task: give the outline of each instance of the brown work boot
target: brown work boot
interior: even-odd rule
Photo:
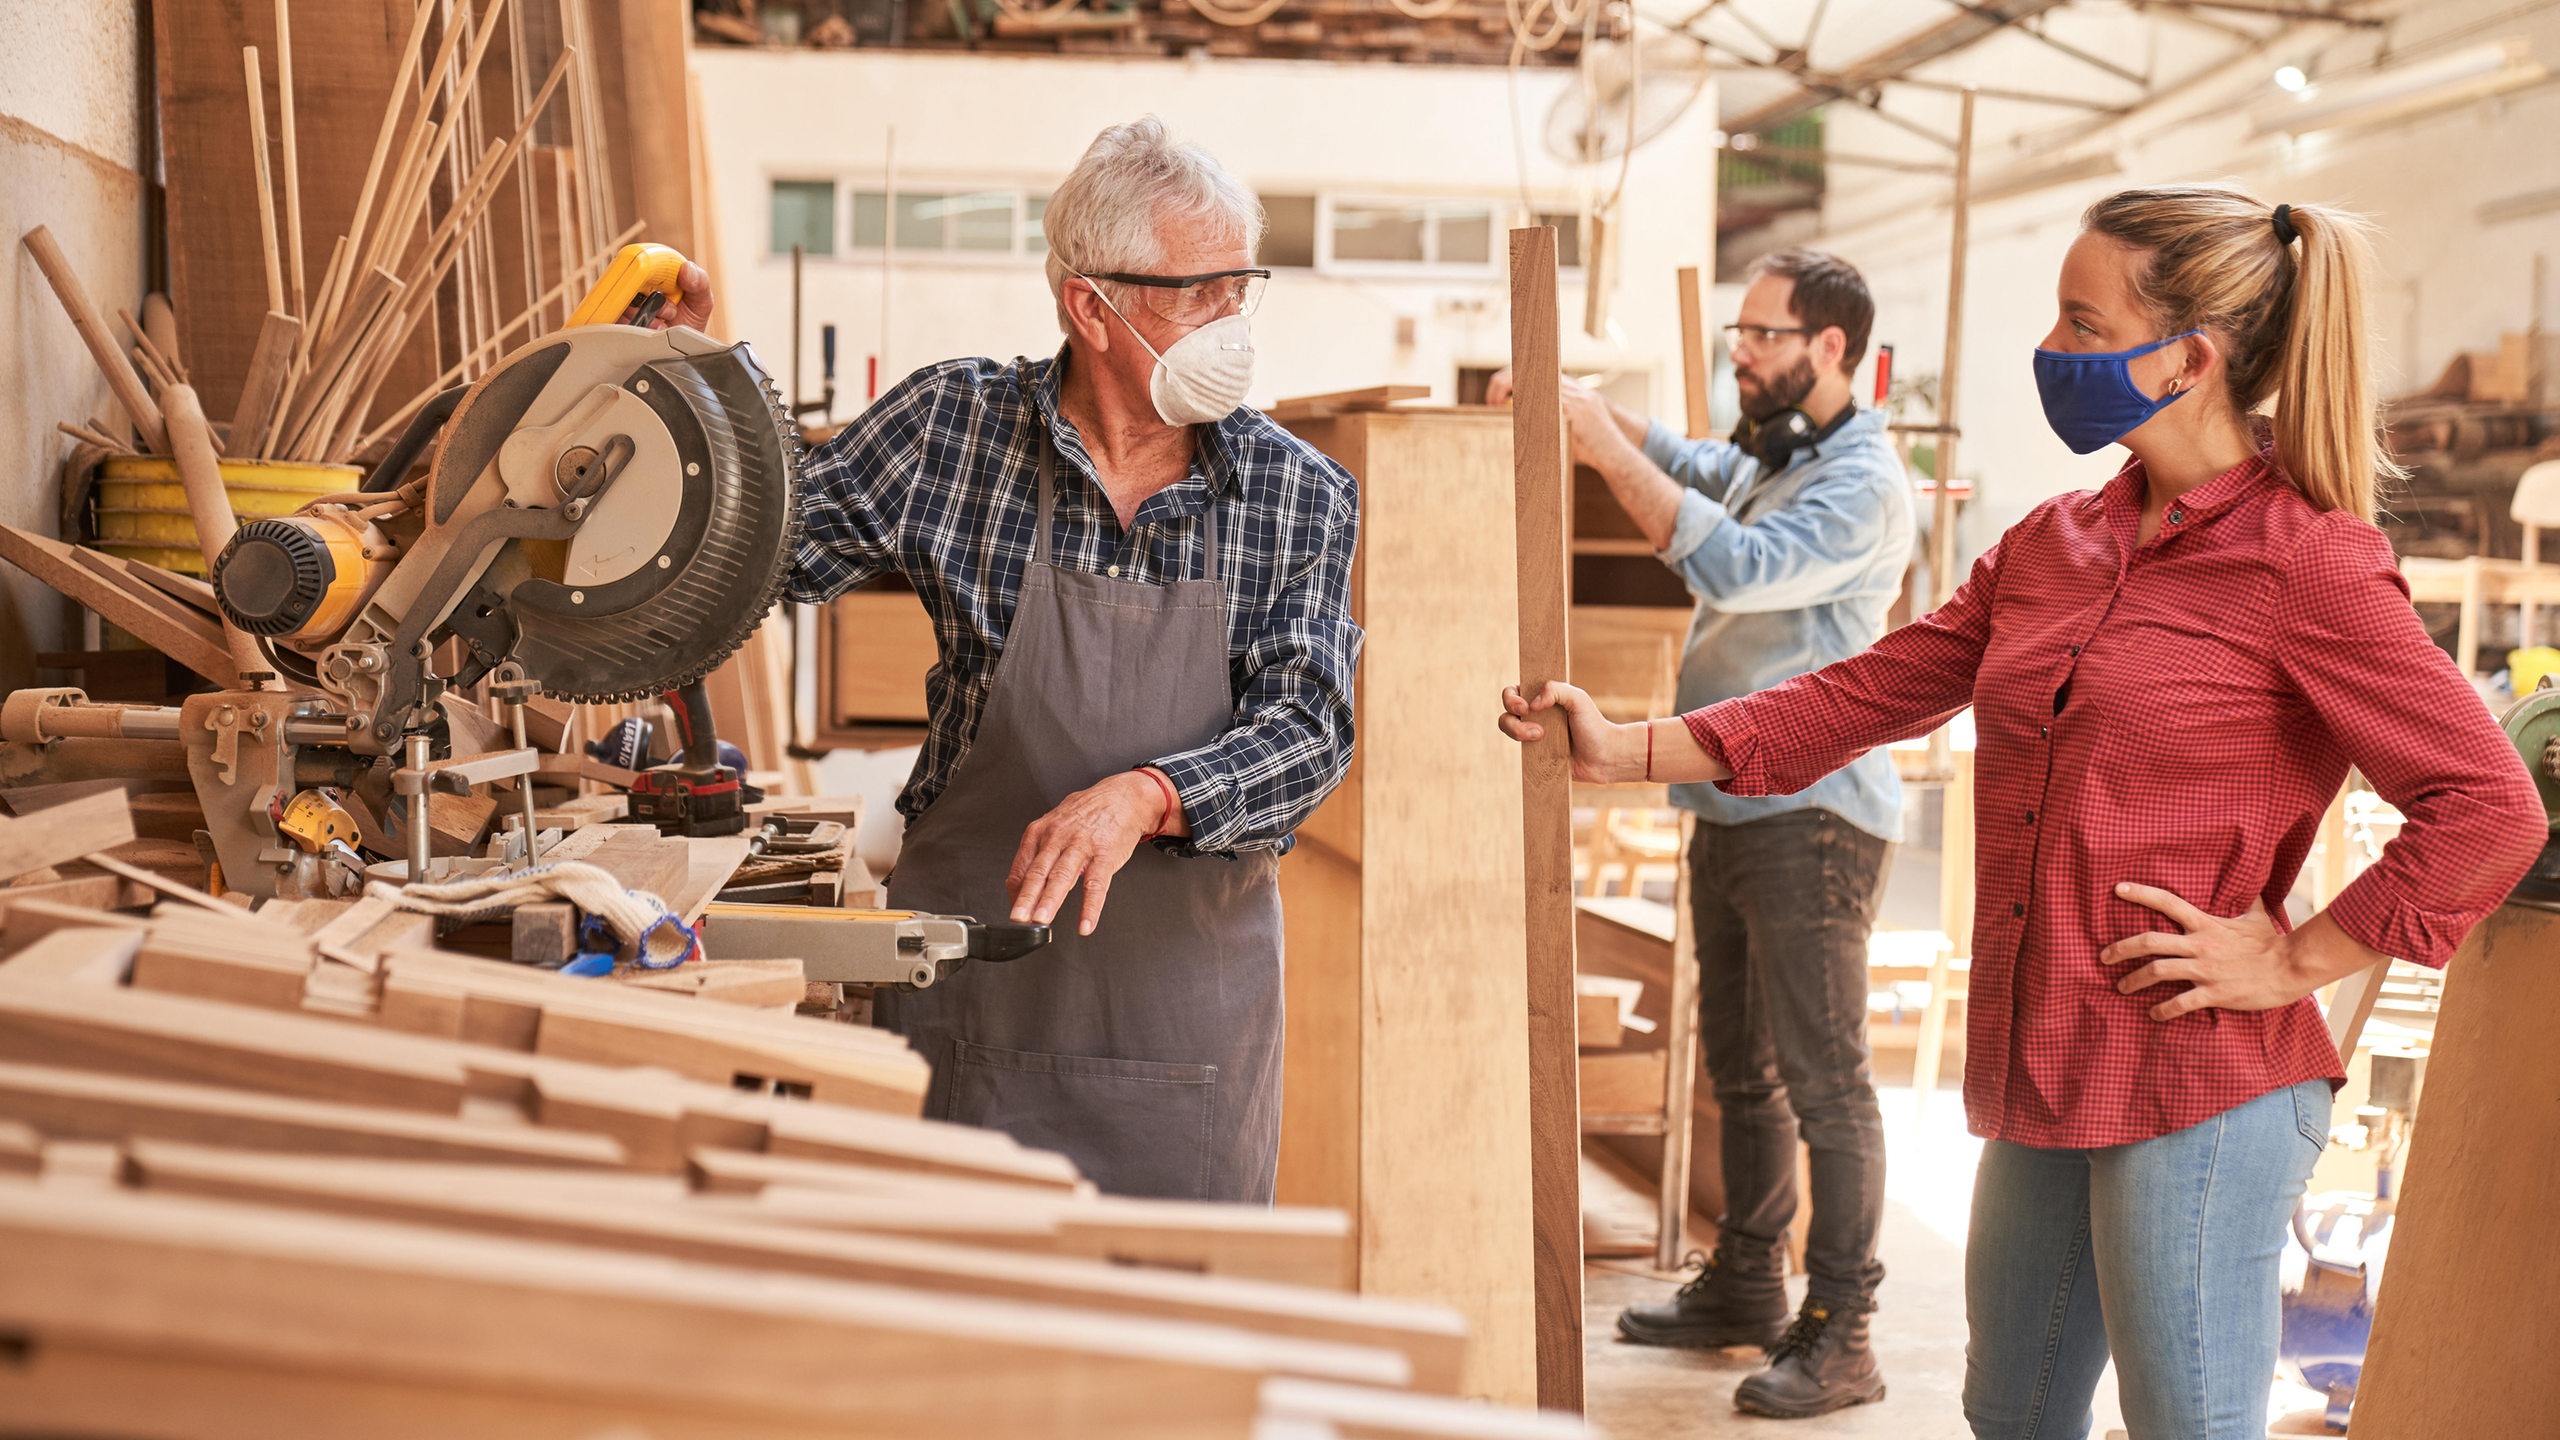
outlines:
[[[1659,1304],[1627,1307],[1618,1318],[1617,1328],[1621,1338],[1634,1343],[1683,1348],[1716,1348],[1746,1345],[1768,1347],[1778,1342],[1788,1314],[1783,1279],[1778,1273],[1759,1274],[1727,1267],[1722,1257],[1691,1256],[1700,1272],[1680,1287],[1670,1300]]]
[[[1863,1309],[1833,1309],[1810,1297],[1782,1338],[1770,1349],[1768,1367],[1744,1380],[1735,1393],[1735,1407],[1746,1413],[1777,1418],[1806,1418],[1885,1398],[1886,1387],[1869,1344],[1869,1312]]]

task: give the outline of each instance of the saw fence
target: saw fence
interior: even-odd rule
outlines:
[[[18,1428],[149,1437],[549,1437],[641,1432],[664,1437],[987,1436],[1575,1437],[1580,1423],[1455,1399],[1467,1336],[1453,1311],[1349,1293],[1349,1224],[1339,1212],[1114,1199],[1096,1194],[1066,1160],[994,1133],[919,1119],[927,1068],[896,1036],[796,1013],[792,994],[713,984],[675,992],[560,975],[438,947],[426,918],[334,900],[272,901],[257,913],[151,881],[83,905],[45,883],[0,890],[0,1314],[13,1359],[0,1369],[0,1411]],[[120,789],[0,822],[0,881],[135,842]]]

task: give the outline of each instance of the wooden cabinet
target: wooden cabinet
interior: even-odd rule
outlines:
[[[820,610],[817,661],[818,740],[823,744],[875,749],[922,743],[927,715],[924,679],[939,657],[933,622],[914,592],[907,589],[870,588],[841,595]]]
[[[1518,675],[1519,647],[1511,428],[1507,413],[1482,408],[1363,411],[1295,422],[1292,428],[1359,477],[1362,521],[1354,605],[1368,635],[1357,691],[1358,755],[1350,778],[1309,821],[1280,870],[1287,932],[1287,1042],[1279,1200],[1343,1208],[1354,1220],[1359,1289],[1450,1304],[1465,1313],[1472,1333],[1462,1387],[1470,1395],[1521,1403],[1536,1401],[1522,793],[1519,752],[1493,725],[1499,689]]]

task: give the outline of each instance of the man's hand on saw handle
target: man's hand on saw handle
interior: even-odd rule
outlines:
[[[1078,934],[1091,935],[1099,922],[1112,877],[1127,863],[1138,843],[1153,836],[1188,834],[1188,826],[1172,786],[1150,770],[1118,773],[1071,795],[1027,828],[1006,879],[1013,902],[1009,918],[1018,923],[1050,924],[1079,882],[1085,887]]]
[[[714,299],[707,273],[700,265],[687,260],[678,272],[679,297],[675,303],[663,306],[649,322],[649,329],[663,330],[680,325],[699,330],[706,329],[713,312]]]

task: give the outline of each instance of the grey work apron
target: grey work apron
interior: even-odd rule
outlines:
[[[933,1068],[926,1115],[1001,1130],[1026,1144],[1066,1153],[1105,1193],[1268,1203],[1275,1180],[1281,1090],[1282,932],[1274,853],[1179,857],[1142,843],[1112,881],[1096,933],[1079,937],[1081,890],[1060,909],[1050,946],[1007,964],[970,963],[931,989],[882,995],[881,1021],[907,1036]],[[1064,569],[1051,563],[1055,447],[1040,432],[1036,541],[975,739],[944,792],[908,829],[888,890],[893,907],[999,918],[1009,913],[1006,875],[1025,829],[1068,795],[1139,764],[1208,743],[1231,724],[1234,708],[1214,514],[1203,511],[1204,579],[1157,586]]]

